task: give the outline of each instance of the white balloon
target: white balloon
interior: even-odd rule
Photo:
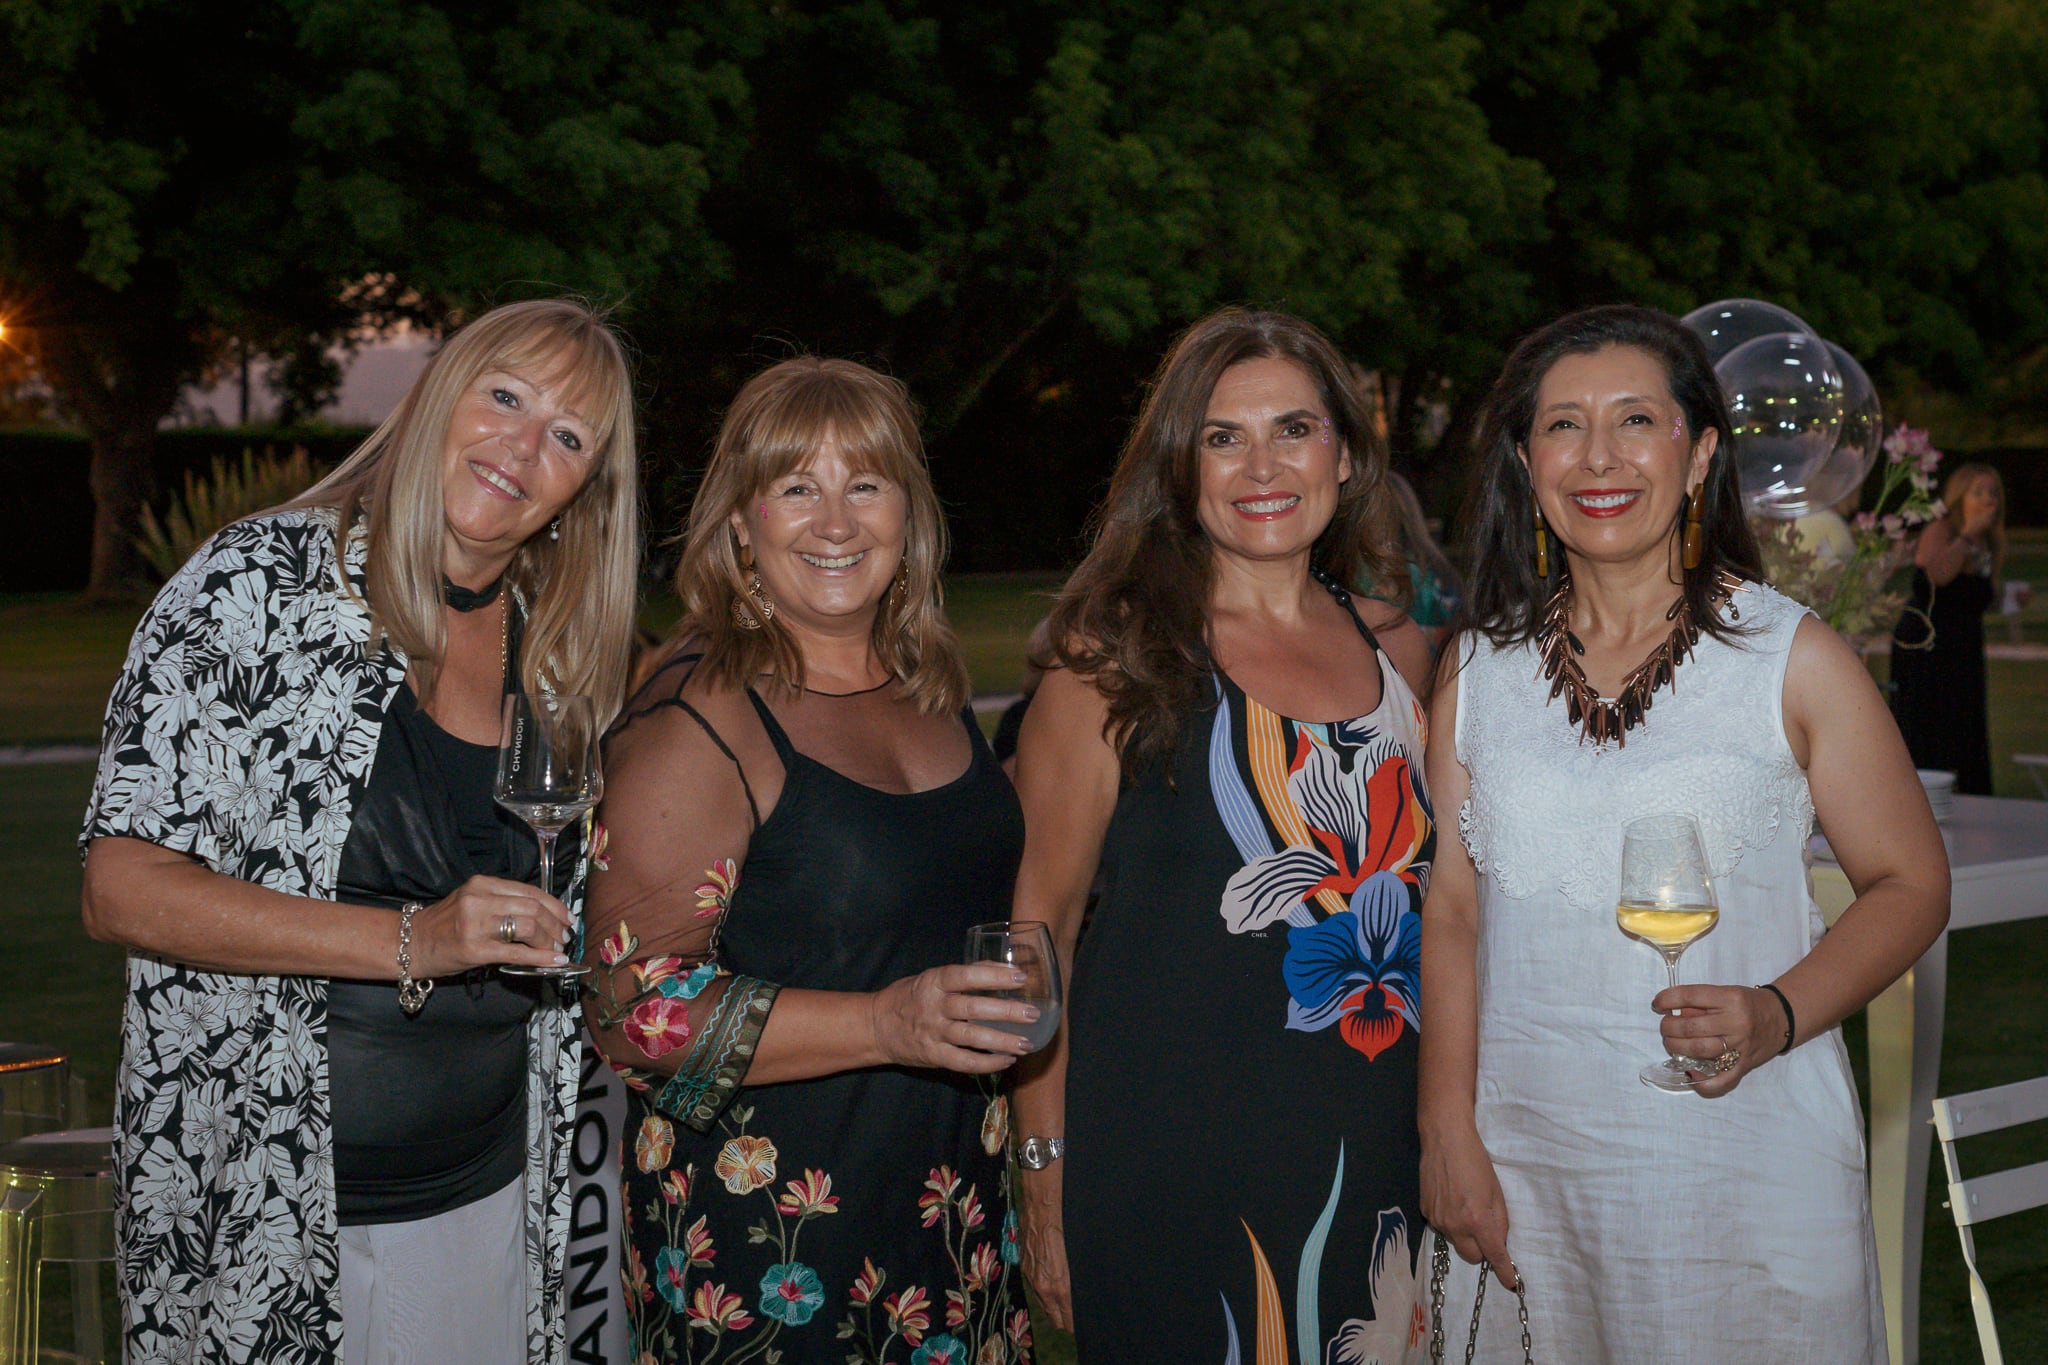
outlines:
[[[1715,368],[1728,403],[1734,434],[1734,455],[1740,488],[1758,511],[1771,516],[1790,516],[1783,504],[1798,497],[1830,457],[1845,419],[1845,380],[1826,343],[1814,335],[1783,332],[1755,338],[1731,350]]]
[[[1699,335],[1706,348],[1710,363],[1718,367],[1722,359],[1742,344],[1759,337],[1780,333],[1818,335],[1804,320],[1782,307],[1758,299],[1724,299],[1698,308],[1680,319],[1681,324]]]
[[[1758,501],[1758,510],[1769,516],[1796,518],[1833,506],[1858,490],[1882,453],[1883,425],[1881,408],[1874,385],[1858,362],[1837,344],[1825,342],[1844,383],[1844,417],[1832,451],[1824,465],[1809,478],[1805,487]]]

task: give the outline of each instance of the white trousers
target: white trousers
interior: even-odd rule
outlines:
[[[339,1253],[345,1365],[516,1365],[526,1359],[528,1276],[525,1248],[525,1183],[523,1177],[485,1198],[424,1220],[341,1227]]]

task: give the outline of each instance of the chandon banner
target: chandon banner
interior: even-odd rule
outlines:
[[[626,1112],[626,1091],[621,1081],[586,1038],[584,1048],[578,1113],[571,1155],[572,1210],[566,1281],[566,1316],[569,1360],[587,1365],[621,1365],[628,1359],[629,1325],[626,1316],[622,1272],[622,1232],[619,1213],[621,1136]]]

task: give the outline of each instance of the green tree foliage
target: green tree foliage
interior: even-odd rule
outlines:
[[[535,283],[622,294],[666,264],[715,258],[694,211],[705,182],[702,150],[738,77],[694,63],[695,40],[666,7],[520,0],[483,11],[369,0],[49,0],[0,9],[0,282],[14,334],[28,336],[60,402],[91,436],[97,518],[91,580],[96,595],[125,591],[137,568],[133,533],[149,489],[149,442],[180,388],[236,339],[288,359],[301,403],[318,399],[326,345],[363,319],[411,314],[434,320]]]
[[[1304,313],[1387,379],[1397,445],[1413,458],[1424,401],[1464,411],[1514,334],[1568,307],[1625,297],[1680,310],[1724,294],[1762,294],[1797,308],[1885,374],[1960,388],[1991,384],[2048,343],[2048,192],[2042,177],[2048,12],[2030,0],[1521,0],[1031,0],[980,6],[931,1],[517,0],[496,8],[386,0],[20,0],[0,13],[0,305],[35,338],[45,372],[94,440],[102,589],[125,574],[149,434],[185,378],[243,346],[285,362],[293,403],[309,408],[332,381],[325,348],[359,318],[415,317],[434,325],[516,294],[564,287],[619,301],[642,349],[654,465],[670,475],[658,519],[672,520],[718,411],[749,372],[795,348],[869,358],[902,377],[927,408],[936,466],[975,567],[1043,557],[1092,502],[1141,379],[1174,329],[1222,301],[1272,303]],[[1442,461],[1419,471],[1440,506],[1455,472]]]

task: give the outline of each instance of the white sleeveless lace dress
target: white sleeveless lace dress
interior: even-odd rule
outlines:
[[[1721,911],[1719,925],[1681,958],[1680,982],[1749,985],[1773,980],[1805,955],[1823,932],[1803,853],[1814,814],[1807,784],[1784,735],[1780,700],[1788,650],[1805,609],[1767,588],[1753,585],[1730,603],[1749,635],[1732,645],[1705,636],[1624,747],[1582,745],[1561,700],[1548,704],[1533,648],[1495,650],[1482,640],[1459,675],[1457,755],[1471,776],[1471,797],[1458,816],[1462,837],[1479,871],[1477,1121],[1506,1194],[1510,1249],[1527,1281],[1535,1360],[1553,1365],[1861,1365],[1886,1359],[1859,1110],[1839,1029],[1748,1075],[1733,1093],[1715,1100],[1657,1092],[1638,1081],[1638,1069],[1664,1053],[1650,999],[1666,984],[1661,958],[1615,926],[1622,824],[1638,815],[1683,811],[1699,818]],[[1481,1361],[1522,1360],[1513,1299],[1495,1285],[1485,1309]],[[1454,1257],[1445,1333],[1463,1342],[1475,1272]]]

